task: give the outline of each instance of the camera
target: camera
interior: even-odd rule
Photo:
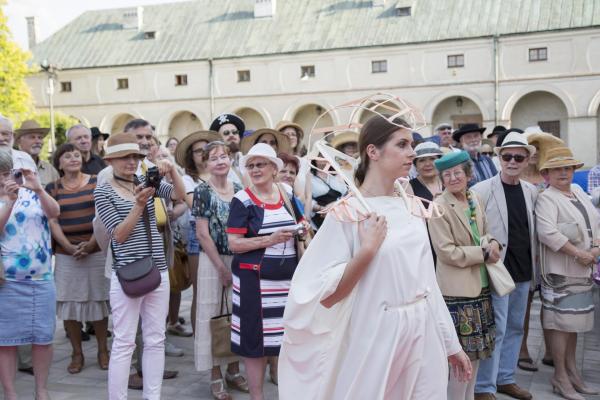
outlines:
[[[151,187],[157,190],[160,186],[160,185],[162,178],[160,175],[158,167],[154,166],[149,168],[148,169],[146,173],[146,178],[145,187]]]
[[[17,185],[23,185],[24,181],[23,180],[23,174],[21,169],[14,169],[11,171],[11,175],[13,179]]]
[[[306,232],[305,228],[303,224],[299,223],[293,227],[293,230],[294,234],[300,236],[304,236]]]

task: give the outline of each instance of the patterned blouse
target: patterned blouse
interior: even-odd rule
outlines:
[[[3,230],[0,234],[0,250],[5,271],[5,279],[9,281],[47,281],[53,279],[51,259],[51,239],[48,221],[41,206],[38,195],[29,189],[21,188],[18,194],[18,198],[14,205],[10,216]],[[0,201],[0,207],[4,207],[6,202]]]
[[[208,219],[209,231],[211,237],[220,255],[230,255],[232,254],[228,247],[226,228],[230,209],[230,202],[223,201],[208,183],[203,182],[194,189],[193,204],[191,212],[193,217]],[[243,186],[234,182],[234,194],[243,189]]]

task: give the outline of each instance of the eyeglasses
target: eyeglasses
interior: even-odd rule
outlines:
[[[253,170],[254,168],[259,169],[263,169],[270,163],[266,162],[257,162],[259,163],[247,164],[246,164],[245,168],[248,170]]]
[[[513,158],[517,163],[522,163],[527,157],[523,155],[515,154],[502,154],[501,157],[502,160],[506,162],[510,162]]]
[[[234,135],[239,135],[239,131],[237,130],[226,130],[221,132],[221,134],[224,136]]]
[[[463,177],[465,176],[465,172],[462,170],[458,170],[454,171],[446,171],[442,173],[442,177],[445,179],[450,179],[453,177],[458,179]]]

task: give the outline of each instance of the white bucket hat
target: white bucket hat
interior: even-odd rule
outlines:
[[[283,170],[284,165],[283,161],[278,157],[273,148],[269,145],[265,143],[258,143],[251,147],[247,154],[241,157],[240,162],[241,167],[245,170],[247,161],[253,158],[260,157],[264,158],[275,164],[277,167],[277,171]]]
[[[502,150],[509,148],[524,148],[528,151],[530,156],[536,153],[536,149],[534,145],[529,145],[527,139],[526,135],[515,132],[510,132],[505,138],[500,147],[494,147],[494,151],[496,155],[499,155]]]

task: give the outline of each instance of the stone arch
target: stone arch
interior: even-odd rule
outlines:
[[[166,137],[174,137],[180,140],[187,136],[189,134],[196,131],[204,129],[203,124],[199,117],[193,112],[185,110],[176,112],[172,115],[168,123],[168,126],[166,130]]]
[[[577,116],[576,108],[572,99],[567,93],[562,90],[552,86],[546,85],[528,85],[511,95],[502,108],[501,120],[510,120],[513,113],[513,110],[518,101],[523,97],[534,92],[547,92],[558,98],[566,108],[568,117],[573,117]]]
[[[593,97],[588,107],[587,111],[587,115],[592,117],[596,116],[599,111],[600,113],[600,89]]]
[[[475,106],[480,113],[483,121],[488,121],[493,120],[493,116],[487,108],[483,99],[474,92],[469,90],[450,90],[441,92],[428,101],[423,109],[423,114],[426,120],[430,122],[434,127],[434,114],[438,111],[440,104],[449,100],[453,101],[456,107],[455,111],[459,111],[455,101],[460,97],[463,101],[463,114],[465,110],[465,106],[472,107],[469,109],[475,111]],[[452,121],[443,121],[447,123]]]
[[[291,115],[290,119],[302,127],[305,133],[303,141],[304,145],[308,145],[309,137],[310,133],[314,126],[317,128],[330,127],[335,125],[334,116],[330,113],[323,115],[327,110],[321,104],[310,103],[299,106]],[[311,138],[311,143],[312,143],[320,138],[318,137]],[[316,127],[315,122],[317,122]]]
[[[431,114],[425,118],[431,122],[432,128],[441,123],[449,123],[456,129],[467,123],[475,123],[481,126],[487,120],[487,116],[478,101],[468,96],[462,95],[455,95],[447,96],[443,98],[439,98],[435,105],[431,110]]]
[[[125,126],[128,122],[138,117],[132,114],[128,113],[120,113],[115,115],[111,118],[105,118],[101,124],[100,128],[102,132],[107,132],[113,134],[122,133]]]
[[[268,120],[262,112],[253,108],[243,106],[245,107],[240,107],[235,110],[234,114],[238,115],[243,120],[245,124],[246,130],[257,130],[255,129],[270,127]]]
[[[545,131],[553,134],[564,139],[568,137],[568,123],[569,113],[567,107],[561,98],[550,92],[546,91],[532,91],[520,97],[515,103],[511,110],[510,118],[510,125],[517,128],[524,129],[530,126],[539,125]]]
[[[74,119],[78,121],[80,123],[86,126],[91,128],[92,126],[90,122],[86,117],[78,115],[70,114],[69,113],[69,117]]]

